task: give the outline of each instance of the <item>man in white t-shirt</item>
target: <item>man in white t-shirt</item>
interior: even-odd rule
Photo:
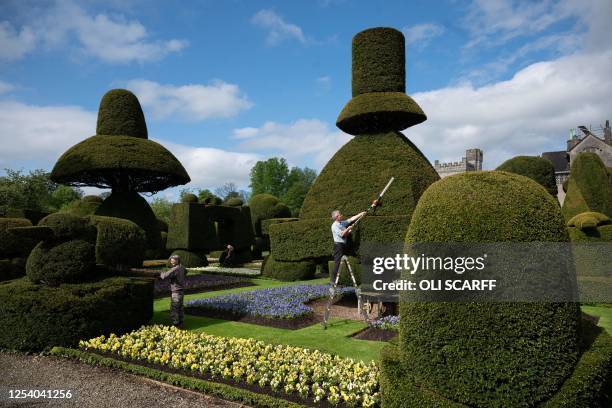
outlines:
[[[347,239],[352,230],[352,224],[367,213],[364,211],[346,220],[343,220],[343,215],[339,210],[335,210],[331,213],[331,217],[334,221],[331,227],[332,234],[334,242],[333,255],[335,263],[333,271],[330,271],[330,281],[333,283],[339,270],[342,256],[345,255],[347,248]]]

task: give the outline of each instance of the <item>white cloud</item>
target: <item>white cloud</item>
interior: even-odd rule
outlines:
[[[432,23],[425,23],[403,28],[402,31],[404,33],[407,46],[414,45],[416,49],[423,49],[429,44],[431,40],[443,34],[445,30],[443,26]]]
[[[188,187],[193,188],[209,188],[219,186],[227,182],[232,182],[240,186],[248,186],[250,182],[250,171],[257,161],[262,159],[258,154],[235,152],[215,148],[197,147],[184,145],[162,140],[156,140],[173,153],[184,166],[192,180]]]
[[[154,118],[165,118],[173,115],[188,120],[202,120],[215,117],[229,117],[234,116],[243,110],[248,109],[254,105],[241,91],[238,85],[226,83],[222,81],[214,81],[208,85],[194,84],[178,86],[162,84],[156,82],[140,79],[127,81],[127,87],[137,95],[142,105],[149,109]]]
[[[15,86],[7,82],[0,80],[0,94],[3,94],[8,93],[14,90],[15,88]]]
[[[302,30],[299,26],[287,22],[280,16],[272,10],[264,9],[259,11],[252,17],[251,22],[256,25],[268,30],[268,34],[265,42],[270,46],[274,46],[285,40],[296,40],[304,45],[308,41]]]
[[[286,158],[291,162],[300,162],[304,159],[312,159],[316,166],[320,169],[340,147],[350,140],[350,136],[338,130],[330,130],[329,125],[317,119],[300,119],[292,123],[284,124],[273,122],[267,122],[259,128],[252,128],[235,129],[234,137],[245,134],[245,129],[250,137],[240,144],[241,149],[250,150],[272,152]]]
[[[7,60],[18,60],[39,46],[49,49],[65,48],[74,37],[78,51],[108,63],[116,63],[145,62],[157,60],[183,49],[188,45],[187,41],[179,39],[161,40],[154,40],[146,28],[137,20],[128,20],[124,15],[90,14],[78,3],[68,0],[57,1],[38,15],[32,13],[31,19],[18,30],[14,29],[8,21],[0,22],[0,58]]]
[[[612,78],[609,74],[612,69],[612,51],[593,54],[577,54],[552,61],[535,63],[518,72],[509,80],[477,88],[470,85],[460,85],[412,95],[428,116],[428,121],[405,132],[408,137],[421,147],[430,159],[458,160],[466,148],[477,147],[484,149],[485,166],[493,169],[504,160],[518,154],[536,155],[543,151],[564,149],[569,128],[582,124],[598,124],[608,118],[612,109]]]
[[[8,21],[2,21],[0,24],[0,60],[11,61],[20,59],[34,48],[36,40],[34,32],[30,27],[26,26],[22,27],[18,32]]]
[[[63,152],[70,147],[95,133],[96,119],[96,114],[75,106],[39,106],[10,101],[0,101],[0,135],[2,148],[0,152],[0,166],[27,161],[34,161],[39,166],[51,167]]]

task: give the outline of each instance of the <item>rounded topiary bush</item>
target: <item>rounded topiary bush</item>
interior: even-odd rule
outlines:
[[[287,206],[274,196],[270,194],[263,193],[255,195],[250,199],[249,203],[251,214],[251,218],[256,236],[262,236],[261,223],[264,220],[272,218],[285,218],[291,216],[291,211],[288,206]]]
[[[199,201],[202,203],[208,205],[221,205],[223,204],[223,200],[219,197],[212,195],[210,195]]]
[[[470,406],[533,406],[550,399],[572,372],[580,354],[579,308],[575,303],[511,302],[433,302],[401,301],[398,351],[394,352],[392,346],[383,356],[381,379],[383,406],[401,406],[399,401],[410,401],[417,406],[464,404]],[[445,178],[431,185],[422,196],[413,214],[406,238],[406,243],[468,243],[472,244],[498,242],[568,242],[568,236],[564,220],[556,200],[541,186],[529,178],[514,174],[496,171],[467,173]],[[575,274],[568,278],[575,282]]]
[[[556,182],[554,165],[550,161],[544,158],[535,156],[517,156],[508,160],[507,160],[498,167],[497,170],[523,175],[532,179],[547,189],[548,192],[554,196],[556,196],[558,192]]]
[[[570,177],[568,182],[567,191],[562,208],[563,214],[567,220],[581,213],[589,211],[599,212],[612,217],[612,185],[608,177],[608,173],[607,169],[597,154],[585,152],[587,153],[580,153],[574,158],[572,163]]]
[[[187,268],[191,268],[198,267],[208,266],[208,261],[206,255],[206,253],[202,252],[195,252],[184,250],[176,250],[172,252],[172,255],[179,255],[181,262],[181,264]]]
[[[239,207],[243,205],[244,203],[244,202],[241,198],[237,197],[232,197],[227,200],[226,205],[233,207]]]
[[[136,329],[150,320],[153,313],[153,285],[151,280],[115,277],[96,282],[76,284],[64,284],[53,288],[43,285],[34,284],[25,278],[0,284],[0,327],[0,348],[13,349],[28,351],[39,351],[55,346],[76,347],[80,340],[111,333],[120,334]]]
[[[87,218],[67,213],[52,213],[39,221],[38,226],[43,226],[51,228],[54,233],[54,238],[58,241],[64,241],[78,238],[90,242],[95,242],[97,232],[94,226],[90,224]]]
[[[198,198],[195,194],[191,193],[186,193],[188,194],[184,194],[181,199],[181,202],[186,203],[196,203],[198,202]]]
[[[90,279],[95,267],[95,248],[93,244],[89,242],[81,240],[72,240],[57,244],[51,244],[44,242],[39,243],[31,252],[26,264],[26,273],[29,279],[35,283],[43,283],[52,286],[56,286],[61,283],[76,282]]]
[[[262,276],[283,281],[293,281],[311,279],[314,277],[316,270],[316,263],[312,261],[283,262],[275,260],[273,256],[269,254],[262,265]]]
[[[101,216],[90,216],[90,222],[97,227],[97,236],[95,246],[95,251],[96,263],[115,268],[123,269],[126,267],[141,267],[144,259],[146,247],[146,237],[143,229],[134,223],[126,219]]]
[[[149,204],[141,195],[135,192],[113,192],[97,209],[95,215],[127,219],[133,222],[145,231],[147,243],[147,249],[157,249],[161,248],[161,239],[157,219]]]
[[[0,259],[4,259],[11,258],[15,256],[26,255],[34,246],[19,239],[19,238],[8,229],[18,227],[27,227],[32,226],[31,222],[27,219],[23,218],[0,218]],[[24,248],[24,244],[28,248]]]

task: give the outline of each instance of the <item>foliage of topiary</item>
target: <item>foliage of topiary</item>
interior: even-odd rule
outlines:
[[[256,236],[262,236],[262,231],[261,224],[263,220],[274,218],[287,218],[291,216],[291,212],[288,206],[287,206],[274,196],[270,194],[263,193],[252,196],[249,202],[251,213],[251,217],[254,231]]]
[[[148,202],[139,194],[135,192],[113,192],[96,210],[95,215],[127,219],[132,221],[145,231],[148,249],[157,249],[161,248],[161,239],[157,219]]]
[[[399,31],[392,28],[379,27],[365,30],[354,36],[352,43],[352,93],[353,99],[345,106],[337,120],[337,126],[344,131],[352,135],[400,130],[425,121],[426,117],[422,110],[410,97],[405,94],[405,42],[403,34]]]
[[[50,286],[56,286],[62,283],[78,282],[90,279],[95,267],[95,246],[90,242],[76,239],[57,244],[44,242],[40,242],[32,251],[27,259],[26,268],[26,273],[29,279],[34,283],[43,283]]]
[[[204,266],[208,266],[208,261],[205,252],[193,252],[185,250],[174,250],[171,255],[178,255],[180,258],[182,266],[183,264],[187,268],[200,267]]]
[[[123,269],[125,267],[141,267],[143,262],[146,248],[146,237],[143,229],[133,222],[126,219],[102,216],[92,216],[88,219],[97,228],[97,236],[95,246],[95,253],[96,263],[110,267]]]
[[[602,225],[595,228],[590,228],[582,230],[576,227],[569,227],[568,230],[569,235],[572,242],[580,243],[597,242],[612,242],[612,225]]]
[[[244,201],[242,198],[236,197],[230,197],[225,204],[228,206],[235,207],[239,207],[243,205],[244,205]]]
[[[27,254],[27,248],[24,248],[24,242],[20,241],[16,235],[9,231],[10,228],[32,226],[31,222],[27,219],[23,218],[0,218],[0,259],[10,258],[16,256]],[[30,250],[34,247],[30,245],[29,250]]]
[[[17,278],[22,277],[25,273],[25,258],[12,258],[10,259],[0,259],[0,282]]]
[[[39,210],[22,209],[8,208],[3,216],[7,218],[24,218],[30,220],[32,225],[36,225],[41,219],[50,214],[49,212],[37,211]]]
[[[195,194],[191,193],[187,193],[187,194],[182,195],[181,202],[186,203],[198,203],[198,198]]]
[[[312,261],[284,262],[275,260],[273,256],[270,254],[262,265],[262,276],[263,276],[283,281],[293,281],[311,279],[313,278],[316,271],[316,264]]]
[[[81,201],[89,203],[94,203],[101,204],[103,201],[102,197],[95,195],[85,195],[81,200]]]
[[[98,113],[96,134],[101,135],[118,135],[129,136],[137,138],[148,139],[148,134],[144,114],[137,98],[132,92],[124,89],[114,89],[107,92],[101,100]]]
[[[554,196],[558,194],[556,183],[554,166],[550,161],[544,158],[535,156],[517,156],[507,160],[499,166],[496,170],[519,174],[530,178],[542,185],[548,192]]]
[[[262,220],[261,223],[261,236],[265,236],[264,237],[269,235],[269,227],[272,225],[282,223],[290,222],[299,221],[299,218],[272,218],[270,219]]]
[[[209,218],[206,212],[206,206],[200,204],[190,203],[179,203],[173,205],[172,209],[167,238],[166,248],[171,250],[180,249],[191,251],[201,251],[218,247],[214,223]]]
[[[376,210],[376,214],[382,216],[410,216],[419,198],[428,186],[440,178],[438,174],[416,146],[399,132],[389,132],[384,134],[356,136],[341,148],[324,167],[306,196],[300,214],[300,219],[325,218],[331,221],[330,216],[332,210],[337,209],[350,216],[364,210],[376,197],[392,176],[396,178],[384,196],[382,206]]]
[[[595,228],[600,225],[610,224],[611,222],[610,218],[604,214],[597,212],[585,212],[572,217],[567,223],[567,227],[576,227],[581,230],[589,228]]]
[[[206,205],[221,205],[223,204],[223,200],[219,197],[213,195],[205,197],[202,201],[201,199],[200,202]]]
[[[38,226],[48,227],[52,229],[54,233],[54,239],[58,241],[63,241],[75,239],[79,239],[90,242],[95,242],[97,232],[95,226],[91,225],[87,217],[81,217],[67,213],[59,212],[57,213],[53,213],[39,221]]]
[[[361,264],[359,258],[349,256],[347,257],[354,275],[357,285],[361,285]],[[341,261],[340,270],[339,268],[340,277],[337,284],[344,286],[354,286],[348,270],[345,263]],[[328,262],[328,270],[331,274],[336,263],[333,260]]]
[[[567,220],[581,213],[589,211],[593,211],[602,213],[608,216],[612,216],[612,185],[608,177],[608,171],[598,155],[594,153],[585,152],[577,155],[572,162],[570,177],[566,194],[562,209],[564,215]]]
[[[383,406],[397,406],[399,400],[415,402],[416,406],[452,406],[456,403],[472,406],[532,406],[550,399],[572,372],[579,357],[579,306],[574,303],[558,303],[400,302],[399,350],[383,357],[381,376]],[[449,242],[567,242],[569,237],[557,201],[541,186],[527,177],[498,171],[466,173],[443,179],[431,186],[422,196],[414,212],[406,238],[406,243]],[[447,402],[440,404],[440,397]]]
[[[136,329],[150,320],[153,313],[153,286],[151,280],[115,277],[92,283],[64,284],[54,288],[34,284],[25,278],[0,284],[0,333],[0,348],[13,349],[28,351],[39,351],[55,346],[76,347],[79,340],[112,333],[119,334]]]

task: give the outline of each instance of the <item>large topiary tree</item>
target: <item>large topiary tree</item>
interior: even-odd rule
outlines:
[[[88,138],[67,150],[58,160],[50,174],[53,181],[73,186],[92,186],[111,189],[112,193],[97,209],[94,214],[128,219],[133,221],[145,230],[149,249],[155,250],[161,248],[161,238],[155,216],[149,205],[138,193],[147,192],[155,193],[169,187],[188,183],[190,179],[182,165],[169,151],[159,144],[148,139],[148,134],[143,112],[136,96],[129,91],[122,89],[115,89],[106,93],[101,100],[98,116],[96,135]]]
[[[532,179],[544,187],[551,195],[556,196],[558,192],[555,175],[555,170],[552,162],[544,158],[535,156],[517,156],[507,160],[498,167],[497,170],[523,175]]]
[[[612,184],[609,179],[608,170],[597,154],[588,152],[577,154],[572,163],[570,177],[568,182],[567,193],[565,197],[562,209],[564,216],[568,221],[575,216],[584,212],[593,211],[602,213],[612,217]]]
[[[578,304],[567,302],[435,302],[401,301],[398,347],[390,346],[383,352],[381,378],[383,407],[430,406],[448,407],[461,406],[536,406],[548,402],[555,407],[585,398],[592,404],[602,396],[597,388],[604,384],[612,349],[608,336],[599,340],[605,344],[604,353],[598,351],[581,359],[580,312]],[[406,237],[406,243],[465,243],[469,244],[507,242],[565,242],[569,240],[564,220],[556,200],[543,188],[529,178],[505,172],[478,172],[458,175],[443,179],[426,190],[415,209]],[[579,380],[586,373],[594,378],[603,375],[603,379],[581,388],[571,383]],[[565,291],[570,295],[574,274],[570,273]],[[576,378],[572,376],[577,367],[582,367]]]
[[[377,210],[375,215],[364,219],[352,236],[353,248],[358,251],[362,241],[392,242],[402,240],[414,208],[423,191],[440,177],[417,147],[399,131],[427,120],[426,116],[416,102],[405,94],[405,41],[402,33],[392,28],[372,28],[359,33],[352,40],[352,83],[353,97],[344,108],[337,119],[337,126],[343,131],[355,136],[336,153],[325,166],[306,195],[300,213],[299,221],[270,225],[269,229],[272,253],[276,261],[295,262],[310,259],[326,265],[331,253],[330,214],[332,210],[339,209],[346,215],[352,215],[363,210],[375,197],[393,175],[395,181],[384,197],[383,206]]]

